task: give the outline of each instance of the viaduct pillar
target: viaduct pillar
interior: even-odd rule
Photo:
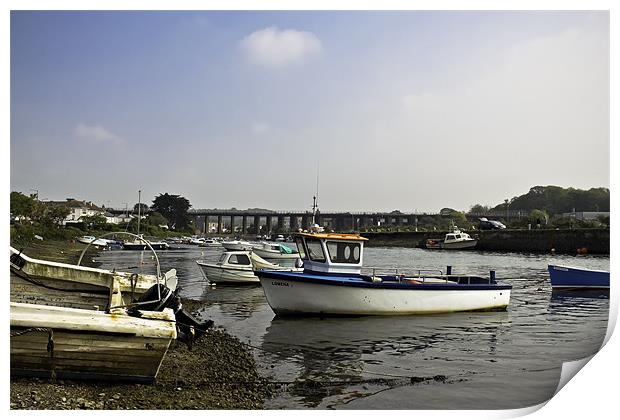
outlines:
[[[254,225],[257,236],[258,235],[260,234],[260,216],[254,216]]]
[[[295,230],[296,232],[299,227],[299,221],[298,217],[299,216],[294,215],[290,216],[290,224],[289,222],[290,227],[290,231],[294,232]]]

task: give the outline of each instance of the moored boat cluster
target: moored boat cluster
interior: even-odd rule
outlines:
[[[190,344],[213,325],[212,321],[200,322],[184,310],[176,293],[178,282],[176,269],[161,274],[156,253],[157,274],[149,275],[86,267],[31,258],[15,248],[10,249],[11,283],[11,375],[53,378],[95,379],[149,383],[155,381],[162,361],[174,339]],[[509,308],[512,285],[497,281],[494,270],[487,276],[452,274],[449,266],[445,273],[440,270],[381,269],[364,266],[364,245],[367,239],[357,234],[327,233],[316,227],[293,234],[294,245],[276,242],[214,241],[207,246],[221,247],[223,251],[216,263],[195,261],[210,284],[261,284],[268,304],[276,315],[335,316],[356,316],[417,315],[465,311],[500,311]],[[609,272],[549,266],[553,289],[609,288]],[[138,236],[136,242],[143,242],[155,253],[147,240]],[[100,238],[89,238],[88,245],[95,245]]]

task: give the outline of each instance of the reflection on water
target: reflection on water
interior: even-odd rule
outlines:
[[[552,299],[563,300],[570,299],[569,303],[579,304],[584,299],[609,299],[610,295],[609,289],[582,289],[578,290],[552,290]]]
[[[583,358],[598,351],[606,332],[609,307],[608,294],[560,294],[550,291],[547,264],[562,264],[609,270],[609,257],[579,257],[530,254],[510,254],[463,251],[445,252],[403,248],[367,248],[364,264],[377,267],[424,268],[445,269],[446,264],[453,266],[453,272],[487,275],[489,270],[496,270],[498,278],[513,285],[511,302],[506,312],[459,313],[423,316],[339,318],[276,318],[267,303],[260,286],[219,285],[210,287],[195,263],[197,259],[216,260],[222,249],[186,247],[158,252],[163,270],[177,268],[182,297],[205,301],[199,315],[213,319],[243,341],[251,344],[263,373],[275,381],[288,384],[286,389],[266,404],[268,408],[467,409],[518,408],[540,403],[551,397],[558,383],[562,362]],[[100,259],[106,267],[138,266],[145,272],[155,272],[154,261],[145,255],[141,264],[137,252],[114,251],[102,254]]]
[[[254,313],[265,305],[265,297],[262,289],[259,284],[254,283],[246,285],[225,285],[211,286],[208,290],[207,295],[207,299],[212,302],[213,310],[217,309],[220,313],[225,313],[229,316],[236,318],[244,318],[251,317]]]

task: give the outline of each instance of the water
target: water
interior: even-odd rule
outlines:
[[[212,319],[241,340],[253,346],[260,370],[272,380],[285,385],[275,398],[266,402],[266,408],[403,409],[503,409],[520,408],[540,403],[552,397],[559,380],[562,362],[580,359],[595,353],[600,347],[606,332],[610,299],[598,296],[552,296],[546,264],[561,264],[609,270],[609,257],[586,256],[581,257],[462,251],[439,251],[403,248],[366,248],[364,258],[364,265],[387,268],[404,267],[445,269],[445,265],[453,265],[453,273],[467,273],[488,276],[489,270],[496,270],[498,278],[513,285],[510,305],[506,312],[463,313],[422,316],[339,318],[275,318],[259,286],[208,286],[195,262],[198,258],[216,261],[222,249],[188,247],[158,252],[163,270],[177,268],[181,296],[205,301],[199,316]],[[149,253],[144,253],[144,264],[138,264],[140,252],[109,251],[99,258],[105,268],[125,269],[139,266],[146,272],[154,273],[154,261]]]

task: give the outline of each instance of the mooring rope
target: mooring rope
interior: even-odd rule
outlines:
[[[54,357],[54,342],[53,331],[51,328],[34,327],[21,331],[12,332],[10,335],[11,338],[20,336],[28,333],[35,332],[44,332],[48,333],[47,353],[50,353],[51,357]]]

